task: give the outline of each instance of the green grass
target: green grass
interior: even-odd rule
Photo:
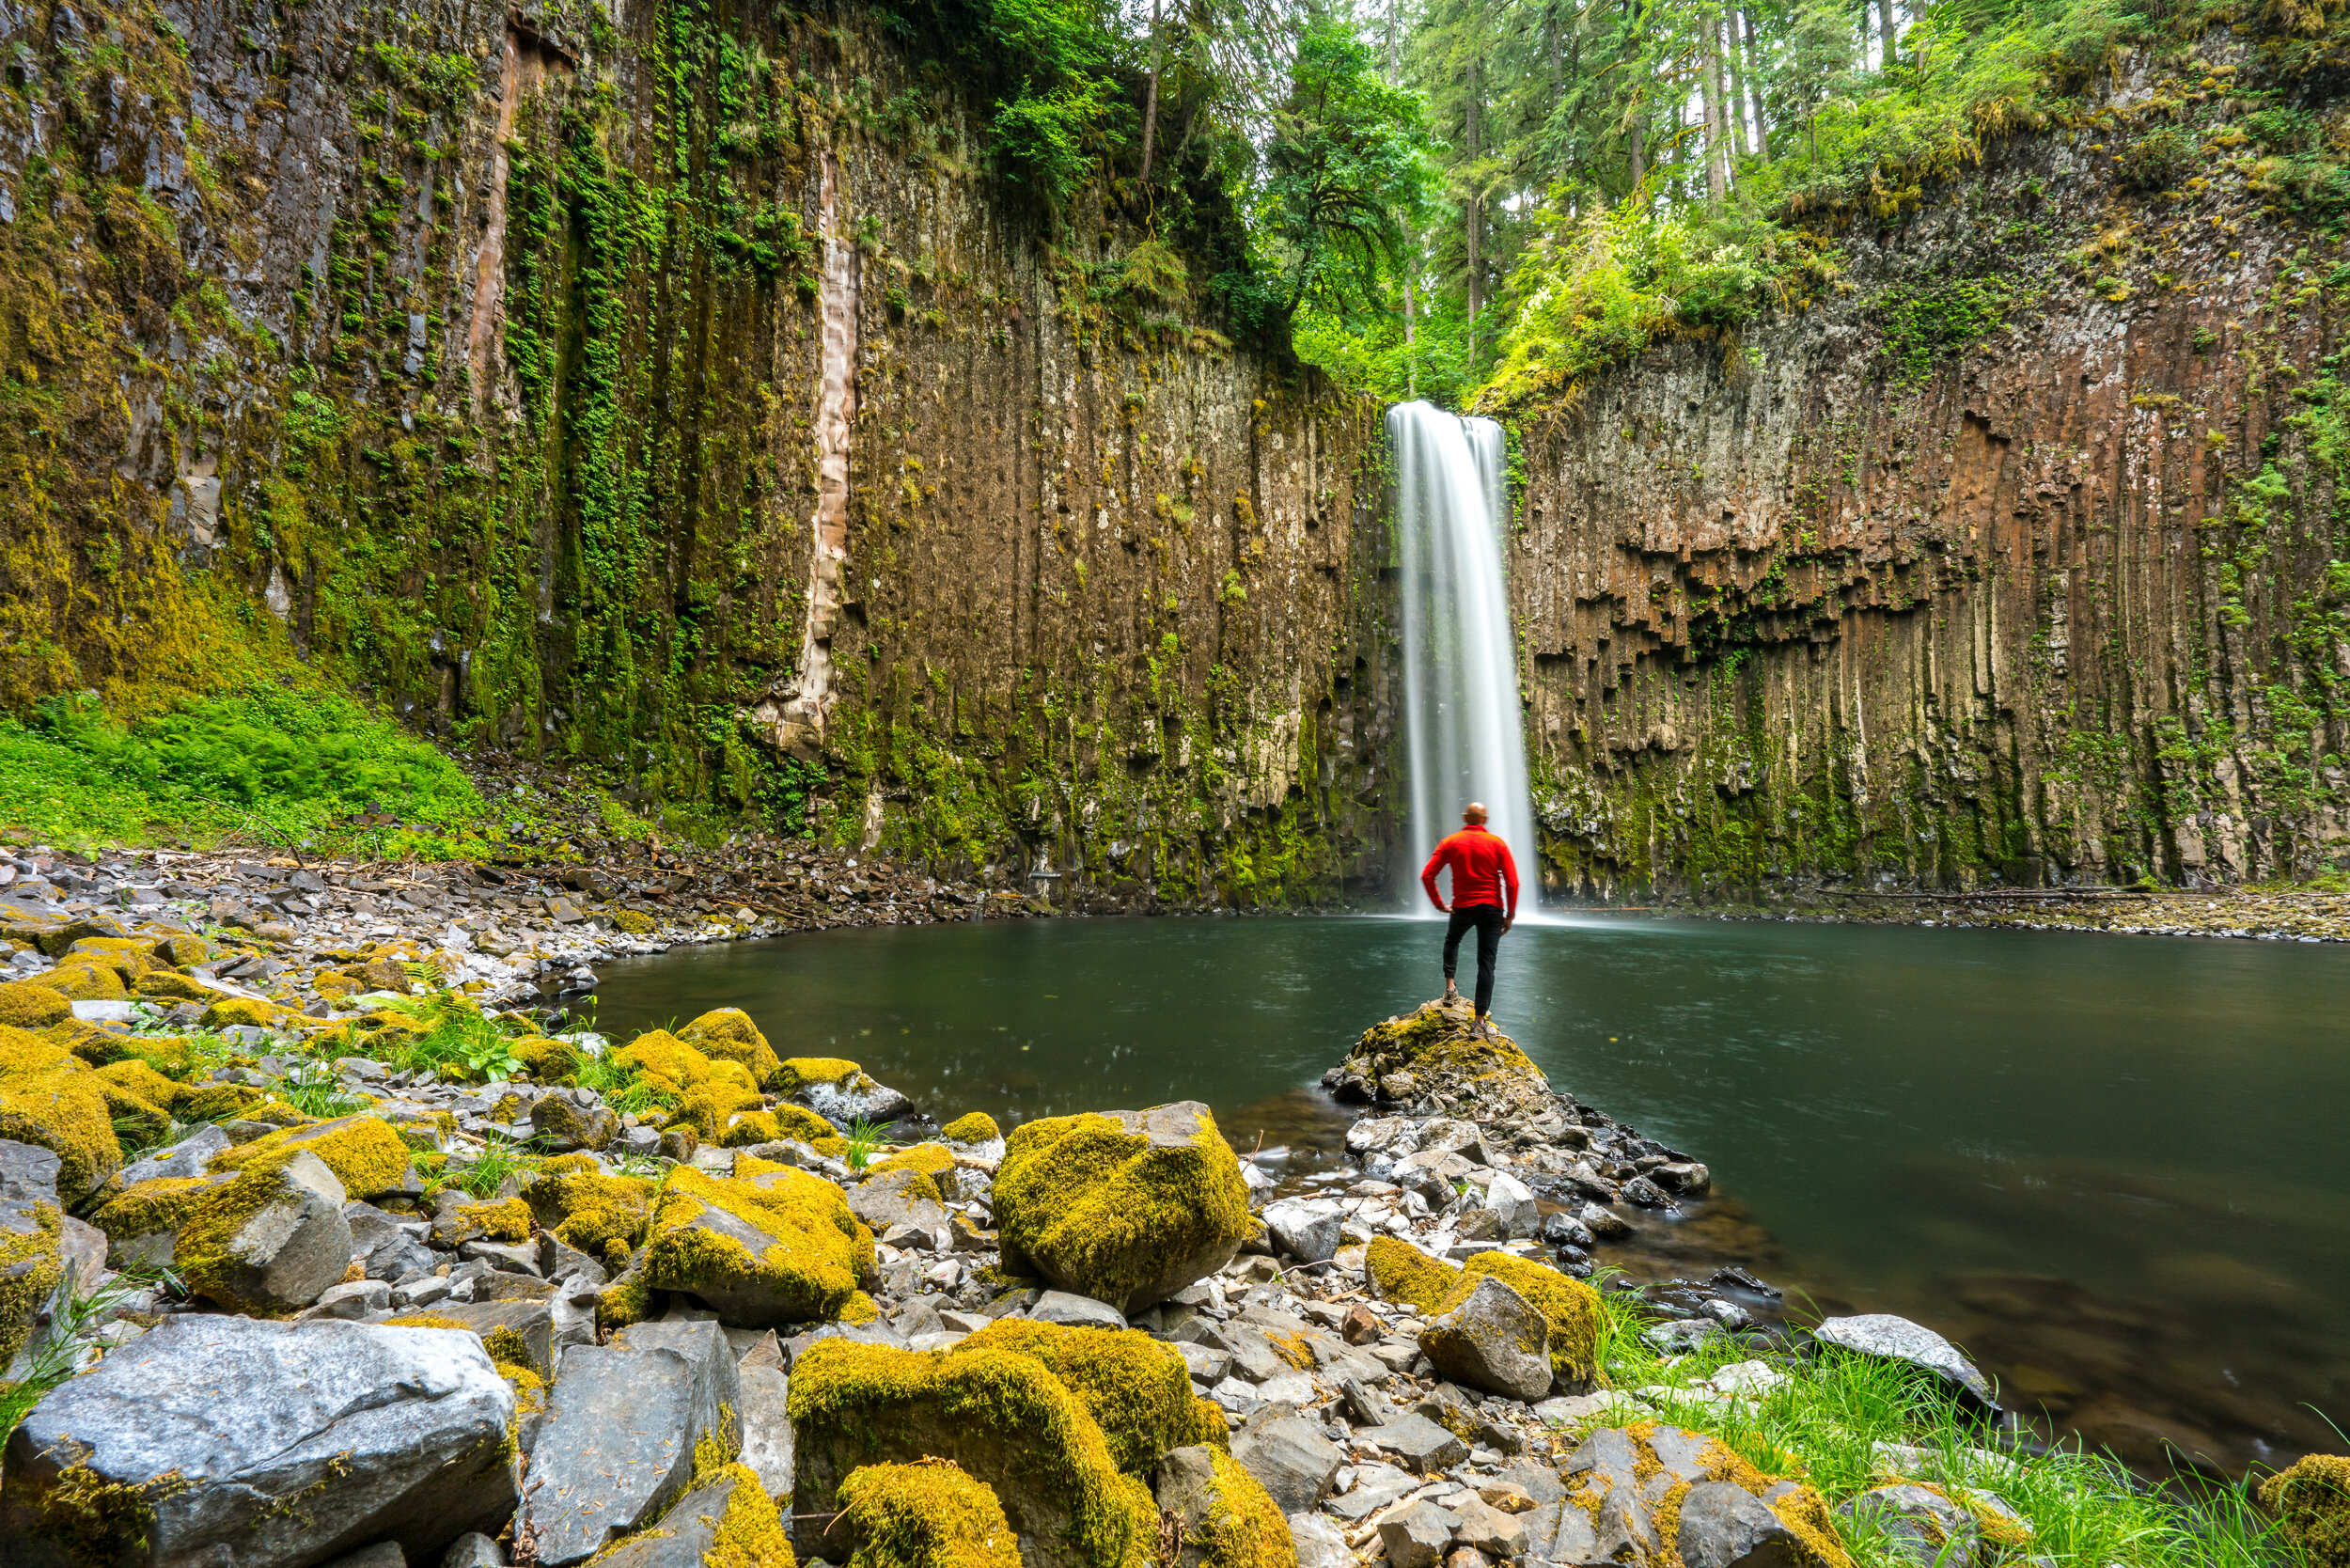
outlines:
[[[444,1184],[460,1188],[478,1200],[491,1200],[509,1178],[523,1176],[538,1168],[538,1159],[511,1141],[493,1135],[484,1139],[482,1148],[475,1162],[462,1169],[450,1169],[445,1176]]]
[[[525,1065],[513,1054],[514,1037],[498,1021],[483,1014],[476,1005],[458,994],[441,989],[419,997],[402,998],[388,1003],[386,1008],[425,1025],[424,1032],[390,1041],[376,1054],[400,1072],[430,1071],[446,1080],[497,1084],[524,1074]]]
[[[1824,1492],[1831,1506],[1893,1479],[1877,1454],[1879,1443],[1924,1450],[1923,1477],[1948,1487],[1991,1493],[2019,1513],[2033,1531],[2027,1554],[2076,1568],[2298,1568],[2299,1558],[2259,1513],[2241,1485],[2180,1482],[2151,1485],[2106,1455],[2065,1447],[2044,1452],[2007,1447],[1983,1422],[1899,1364],[1822,1349],[1814,1359],[1782,1359],[1731,1338],[1713,1338],[1684,1357],[1662,1357],[1637,1338],[1652,1323],[1630,1294],[1604,1293],[1600,1359],[1614,1388],[1644,1390],[1661,1419],[1714,1436],[1764,1472],[1798,1476]],[[1756,1397],[1723,1403],[1663,1390],[1695,1390],[1726,1365],[1763,1358],[1786,1379]],[[1848,1530],[1845,1543],[1862,1568],[1891,1564],[1884,1542],[1866,1528]]]
[[[846,1132],[847,1145],[845,1162],[852,1170],[865,1170],[881,1145],[881,1135],[888,1125],[857,1118]]]

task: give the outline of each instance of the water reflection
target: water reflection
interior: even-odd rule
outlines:
[[[2350,1423],[2350,1150],[2337,1130],[2350,1081],[2340,1020],[2350,1013],[2350,953],[2339,949],[2086,935],[1593,919],[1522,927],[1505,943],[1496,1013],[1564,1090],[1710,1163],[1724,1197],[1678,1225],[1647,1227],[1624,1257],[1637,1276],[1703,1275],[1717,1262],[1739,1262],[1821,1308],[1897,1310],[1949,1332],[2059,1422],[2149,1460],[2168,1442],[2231,1466],[2339,1442],[2308,1406]],[[750,1010],[785,1053],[844,1054],[945,1115],[983,1108],[1004,1121],[1192,1097],[1207,1100],[1241,1146],[1288,1147],[1291,1170],[1309,1171],[1336,1156],[1347,1117],[1310,1087],[1367,1023],[1411,1006],[1439,986],[1432,923],[1401,918],[1021,922],[814,934],[612,964],[602,989],[606,1024],[634,1028],[730,1004]]]

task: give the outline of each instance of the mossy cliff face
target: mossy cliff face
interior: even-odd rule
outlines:
[[[406,14],[336,1],[255,12],[194,3],[144,10],[102,2],[10,12],[14,66],[0,100],[0,704],[87,685],[129,709],[299,660],[383,695],[421,729],[461,743],[604,761],[659,796],[745,806],[810,830],[1124,899],[1288,901],[1377,869],[1376,536],[1375,410],[1226,342],[1195,290],[1121,285],[1118,263],[1144,237],[1088,198],[1048,223],[984,170],[982,114],[944,68],[840,24],[675,0],[607,12],[572,0]]]
[[[1653,884],[1731,891],[1820,875],[1945,886],[2159,877],[2196,883],[2310,874],[2340,866],[2349,831],[2350,551],[2341,502],[2344,391],[2332,359],[2350,304],[2342,246],[2297,218],[2228,103],[2241,47],[2214,37],[2206,72],[2137,67],[2096,116],[2067,131],[1995,145],[1983,168],[1925,193],[1925,203],[1837,234],[1841,286],[1731,340],[1672,342],[1590,386],[1573,410],[1518,417],[1525,480],[1510,561],[1548,885],[1596,893]],[[2147,136],[2183,137],[2195,154],[2164,191],[2130,187],[2116,169]]]

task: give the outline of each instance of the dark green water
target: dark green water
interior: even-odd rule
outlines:
[[[1517,930],[1505,942],[1496,1016],[1564,1090],[1712,1165],[1722,1198],[1670,1236],[1649,1235],[1644,1262],[1740,1261],[1823,1309],[1895,1310],[1935,1326],[1973,1351],[2016,1403],[2148,1464],[2168,1445],[2228,1468],[2340,1443],[2317,1413],[2350,1428],[2350,956],[2342,947],[2022,933],[1594,918]],[[1187,1098],[1207,1100],[1236,1142],[1334,1150],[1347,1117],[1313,1086],[1362,1027],[1437,991],[1437,927],[1398,918],[1000,921],[829,933],[612,962],[600,990],[602,1024],[624,1032],[724,1005],[746,1008],[783,1052],[850,1056],[942,1118],[981,1108],[1003,1121]]]

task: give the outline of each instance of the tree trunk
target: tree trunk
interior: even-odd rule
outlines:
[[[1736,157],[1742,160],[1747,156],[1748,149],[1746,129],[1746,73],[1742,59],[1737,10],[1731,9],[1723,16],[1724,52],[1728,66],[1729,92],[1725,105],[1731,131],[1731,146]]]
[[[1152,165],[1154,147],[1156,116],[1158,107],[1163,60],[1163,42],[1159,37],[1160,16],[1160,0],[1152,0],[1150,28],[1152,53],[1147,95],[1140,170],[1136,184],[1136,200],[1144,200]]]
[[[1632,195],[1638,193],[1647,173],[1643,118],[1644,102],[1636,89],[1630,112],[1628,130],[1628,148],[1631,169]],[[1636,37],[1644,8],[1643,0],[1627,0],[1627,9],[1632,15]]]
[[[1739,14],[1744,27],[1747,63],[1751,78],[1751,96],[1756,156],[1766,162],[1770,156],[1764,101],[1763,73],[1756,31],[1751,14],[1742,10]]]
[[[1896,62],[1898,34],[1894,0],[1879,0],[1882,50],[1882,70],[1890,71]]]
[[[1721,101],[1718,17],[1709,14],[1701,21],[1700,70],[1703,120],[1702,141],[1709,203],[1717,210],[1727,196],[1726,149]]]

